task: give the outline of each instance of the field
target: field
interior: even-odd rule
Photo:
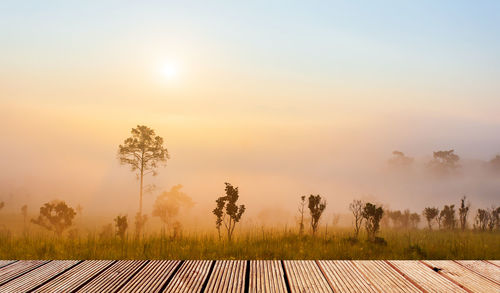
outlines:
[[[373,243],[365,240],[365,235],[361,233],[359,241],[353,240],[351,229],[338,229],[334,231],[320,230],[316,236],[299,236],[296,232],[274,229],[250,229],[238,232],[233,242],[220,241],[215,233],[186,233],[175,238],[161,234],[153,234],[145,236],[138,240],[130,235],[123,241],[115,236],[105,237],[96,233],[58,237],[50,233],[13,234],[6,230],[0,233],[0,259],[500,259],[500,233],[495,232],[457,231],[399,230],[382,230],[379,236],[385,239],[386,243]]]

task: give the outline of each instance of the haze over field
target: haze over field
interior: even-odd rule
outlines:
[[[177,184],[193,199],[199,218],[211,225],[215,199],[224,193],[224,181],[240,187],[240,199],[247,207],[249,219],[268,214],[293,219],[300,195],[320,194],[328,200],[327,213],[345,213],[352,198],[365,198],[399,209],[409,208],[419,213],[424,206],[457,203],[460,196],[467,195],[475,208],[499,204],[500,174],[488,168],[488,162],[500,152],[500,4],[496,1],[482,1],[473,4],[465,1],[420,1],[418,5],[393,1],[383,7],[374,4],[262,2],[245,3],[219,2],[209,6],[196,3],[142,5],[119,1],[72,2],[2,1],[0,5],[0,141],[0,200],[6,203],[5,211],[17,212],[27,202],[33,213],[44,202],[57,198],[65,200],[73,206],[81,204],[87,213],[113,217],[119,213],[136,213],[138,185],[133,174],[117,161],[117,148],[136,125],[148,125],[164,138],[171,157],[156,177],[146,177],[146,184],[155,183],[158,189],[144,198],[145,212],[150,214],[157,194]],[[448,176],[438,176],[425,168],[434,151],[451,149],[459,155],[461,167]],[[396,170],[387,163],[396,149],[416,159],[411,167]]]

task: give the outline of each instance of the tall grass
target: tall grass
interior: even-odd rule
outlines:
[[[411,230],[407,231],[387,230],[381,232],[379,236],[384,238],[386,243],[373,243],[365,240],[365,235],[361,235],[359,242],[349,236],[353,235],[350,230],[321,231],[314,237],[309,235],[299,236],[296,232],[271,229],[240,231],[232,242],[220,241],[215,233],[190,233],[175,238],[162,234],[151,234],[138,239],[130,237],[123,241],[115,237],[101,237],[96,233],[91,233],[69,237],[58,237],[48,233],[14,234],[4,231],[0,233],[0,259],[500,259],[500,233],[496,232]]]

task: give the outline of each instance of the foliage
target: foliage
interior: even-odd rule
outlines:
[[[487,210],[483,209],[478,209],[476,214],[474,228],[483,231],[485,231],[488,227],[490,216],[489,212]]]
[[[439,151],[433,152],[433,159],[430,161],[428,166],[436,171],[440,172],[441,173],[446,173],[459,167],[458,163],[460,159],[460,157],[454,153],[454,152],[453,148],[452,150],[443,151]]]
[[[389,161],[389,164],[393,166],[400,167],[410,166],[413,162],[415,160],[411,157],[406,156],[403,152],[395,150],[395,151],[392,152],[393,156]]]
[[[242,215],[245,210],[245,206],[243,205],[238,206],[236,203],[239,197],[238,187],[234,188],[231,184],[226,182],[225,185],[226,185],[225,190],[226,195],[218,198],[216,201],[216,207],[213,211],[213,213],[216,217],[216,227],[219,232],[219,239],[220,237],[220,228],[222,223],[226,229],[228,240],[231,241],[233,233],[237,223],[241,220]]]
[[[437,217],[439,213],[439,209],[435,207],[426,207],[423,212],[423,214],[425,217],[426,218],[429,230],[432,230],[432,223]]]
[[[311,194],[308,199],[308,207],[310,212],[311,220],[311,227],[313,235],[315,234],[318,228],[319,222],[322,215],[326,207],[326,201],[322,199],[320,195],[313,195]]]
[[[443,227],[443,228],[451,230],[455,229],[456,225],[456,221],[454,205],[445,205],[443,209],[441,210],[440,215],[441,223]]]
[[[465,204],[466,197],[464,196],[461,200],[461,205],[459,209],[459,219],[460,227],[462,231],[466,229],[467,223],[467,218],[469,211],[470,207],[470,203]]]
[[[411,226],[413,229],[417,229],[419,224],[421,220],[420,215],[417,213],[411,213],[409,217],[409,221]]]
[[[64,201],[51,201],[53,202],[46,203],[40,208],[40,212],[38,218],[32,220],[32,222],[45,228],[50,231],[54,231],[59,236],[68,228],[72,225],[72,222],[76,214],[73,208],[69,207]]]
[[[172,187],[170,191],[166,191],[160,194],[156,199],[154,204],[153,211],[152,215],[160,218],[164,224],[166,224],[168,228],[174,228],[171,226],[175,223],[173,221],[177,216],[181,208],[186,209],[190,208],[195,204],[192,200],[188,195],[181,191],[182,185],[179,184]],[[177,224],[180,225],[180,222]]]
[[[124,140],[123,145],[119,145],[118,158],[121,164],[130,165],[132,171],[137,171],[137,176],[140,181],[140,190],[139,211],[136,223],[137,223],[136,227],[140,229],[143,227],[145,222],[142,215],[143,185],[143,180],[145,175],[152,174],[153,176],[157,175],[157,169],[161,164],[165,164],[169,156],[167,149],[163,145],[163,138],[156,135],[154,130],[146,126],[138,125],[137,128],[132,128],[131,132],[132,136]],[[138,230],[138,235],[142,230]]]
[[[122,216],[118,215],[114,220],[115,224],[115,228],[116,234],[122,241],[125,239],[126,233],[128,226],[128,219],[126,215]]]
[[[354,201],[350,203],[349,208],[352,213],[354,218],[355,238],[358,238],[359,232],[362,225],[363,219],[364,219],[362,215],[363,209],[363,202],[360,200],[352,200]]]
[[[373,241],[375,240],[376,234],[379,230],[380,226],[380,221],[383,215],[383,211],[382,207],[378,207],[375,205],[371,203],[366,203],[363,209],[362,215],[365,220],[365,226],[369,239]]]

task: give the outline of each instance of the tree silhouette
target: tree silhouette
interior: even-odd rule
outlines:
[[[153,209],[153,216],[159,217],[166,226],[170,229],[174,223],[173,221],[179,213],[181,208],[187,209],[192,207],[194,203],[190,197],[186,194],[180,191],[183,186],[179,184],[172,187],[170,191],[166,191],[160,194],[156,199]],[[180,222],[175,226],[181,226]]]
[[[409,221],[412,229],[417,229],[419,224],[421,220],[420,215],[417,213],[411,213],[409,217]]]
[[[368,236],[368,238],[372,241],[374,241],[376,237],[376,233],[379,231],[380,225],[380,221],[384,213],[382,207],[378,207],[375,205],[371,203],[366,203],[363,209],[362,216],[364,217],[365,221],[365,226]]]
[[[445,205],[443,209],[441,210],[440,214],[441,222],[442,226],[446,229],[453,230],[456,226],[456,222],[454,205]]]
[[[25,227],[26,227],[27,218],[28,214],[28,206],[26,204],[21,207],[21,213],[23,217],[24,228]]]
[[[478,209],[476,214],[474,228],[477,229],[484,231],[486,230],[488,226],[489,220],[490,215],[488,211],[483,209]]]
[[[500,155],[496,155],[493,159],[490,160],[489,164],[492,170],[496,172],[500,172]]]
[[[432,230],[432,221],[435,220],[439,213],[439,209],[434,207],[426,207],[423,212],[423,214],[425,217],[426,218],[429,230]]]
[[[128,226],[128,220],[126,215],[122,216],[118,215],[114,220],[116,229],[116,235],[119,236],[122,241],[125,239],[126,233]]]
[[[362,215],[363,209],[363,204],[361,200],[352,200],[354,201],[350,203],[349,208],[352,213],[354,217],[354,219],[355,237],[358,238],[359,232],[362,225],[363,219],[364,219]]]
[[[72,225],[72,222],[76,214],[73,208],[69,207],[64,201],[53,201],[45,204],[40,208],[40,213],[37,219],[32,219],[32,222],[45,228],[50,231],[54,231],[59,236],[68,228]]]
[[[469,211],[470,207],[470,203],[465,204],[466,196],[464,196],[461,200],[461,205],[459,209],[459,217],[460,227],[463,232],[466,228],[467,224],[467,218]]]
[[[299,234],[302,235],[304,231],[304,219],[305,205],[305,201],[306,197],[305,196],[301,196],[301,199],[298,210],[299,214]]]
[[[389,164],[393,166],[402,167],[408,166],[412,164],[414,160],[413,158],[406,156],[403,152],[395,150],[395,151],[392,152],[393,156],[390,160],[389,158]]]
[[[316,231],[317,231],[320,219],[324,210],[325,210],[326,206],[326,201],[322,199],[320,195],[313,195],[311,194],[308,198],[308,207],[310,212],[311,220],[311,227],[313,235],[315,235]]]
[[[146,126],[139,125],[135,128],[132,128],[131,132],[132,136],[124,140],[123,145],[119,145],[118,156],[121,164],[130,165],[132,171],[136,171],[137,178],[140,180],[139,203],[139,210],[136,223],[139,235],[145,222],[142,215],[143,205],[143,188],[144,176],[150,174],[154,176],[157,175],[157,169],[161,164],[165,164],[169,156],[167,149],[163,145],[163,138],[156,135],[154,130]]]
[[[428,166],[433,169],[437,171],[442,173],[446,173],[450,171],[459,167],[458,163],[460,159],[460,157],[454,153],[454,150],[449,150],[447,151],[441,151],[433,152],[433,159],[429,162]]]
[[[220,237],[220,228],[223,224],[226,229],[228,240],[231,241],[233,233],[237,223],[241,220],[242,215],[246,209],[244,205],[237,206],[236,202],[239,198],[239,194],[238,187],[234,188],[230,183],[225,183],[225,191],[226,195],[218,198],[216,201],[216,208],[212,211],[216,218],[216,227],[219,232],[219,239]]]

